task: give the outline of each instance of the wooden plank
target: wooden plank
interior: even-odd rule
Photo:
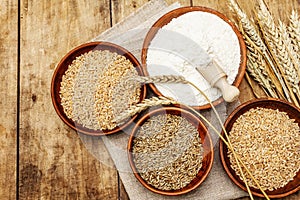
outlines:
[[[17,1],[11,1],[7,0],[2,2],[0,6],[0,83],[1,98],[0,107],[0,120],[1,118],[0,126],[0,160],[1,158],[0,167],[0,199],[16,199],[16,159],[17,145],[16,141],[17,107],[17,83],[18,41],[18,5]]]
[[[112,0],[112,24],[115,24],[130,14],[143,5],[149,1],[147,0]],[[183,6],[187,6],[191,5],[189,0],[178,0],[180,1],[172,0],[166,0],[167,5],[168,4],[172,4],[173,3],[178,2]]]
[[[264,1],[268,4],[271,11],[276,17],[278,16],[283,19],[285,20],[288,12],[289,14],[292,8],[300,10],[299,6],[300,2],[297,0],[266,0]],[[221,12],[226,15],[230,15],[231,12],[228,6],[228,1],[220,0],[192,0],[194,6],[203,6],[215,9]],[[251,9],[255,4],[256,1],[253,0],[249,1],[240,0],[236,0],[246,13],[249,14],[251,13]]]
[[[123,0],[111,0],[112,23],[112,25],[113,25],[119,22],[137,9],[149,1],[145,0],[129,0],[131,1]],[[119,199],[125,200],[129,199],[129,198],[126,192],[123,184],[121,180],[119,179],[120,180],[119,185]],[[188,6],[190,5],[190,1],[182,0],[178,1],[174,0],[166,0],[167,4],[175,3],[176,2],[180,2],[182,6]]]
[[[112,162],[101,140],[94,140],[95,145],[102,147],[102,155],[107,163],[103,164],[94,158],[84,146],[77,134],[61,121],[53,109],[50,96],[50,83],[55,66],[64,55],[74,47],[83,43],[93,38],[106,29],[110,27],[110,19],[109,0],[100,1],[88,0],[74,0],[70,1],[58,0],[54,1],[26,0],[21,0],[21,12],[22,16],[21,27],[21,76],[20,83],[21,89],[20,136],[20,194],[20,199],[118,199],[118,178]]]

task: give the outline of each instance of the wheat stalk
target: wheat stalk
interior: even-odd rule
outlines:
[[[235,0],[229,0],[229,8],[236,13],[245,32],[246,33],[247,33],[252,41],[259,47],[262,52],[267,50],[266,45],[265,47],[264,43],[259,34],[257,31],[257,29],[249,19],[245,12],[244,13],[236,2]]]
[[[232,152],[240,170],[244,180],[245,180],[244,173],[240,166],[240,162],[246,171],[257,185],[267,199],[269,199],[266,193],[262,189],[257,181],[238,156],[233,149],[226,130],[223,124],[217,111],[212,103],[202,90],[200,90],[197,86],[190,82],[185,79],[184,77],[171,75],[172,76],[164,76],[142,77],[136,77],[136,81],[140,83],[159,83],[160,81],[164,83],[174,83],[174,82],[178,83],[189,84],[199,91],[205,98],[210,104],[219,121],[226,136],[227,142],[223,137],[209,121],[202,115],[196,111],[191,107],[187,105],[184,105],[190,109],[207,123],[219,136]],[[114,119],[117,122],[123,121],[129,117],[134,115],[150,107],[160,105],[180,104],[180,103],[170,98],[166,97],[152,97],[154,98],[147,99],[136,105],[131,107],[126,111],[122,114]],[[249,194],[252,200],[253,198],[251,191],[246,181],[243,181],[248,189]]]
[[[217,133],[220,138],[225,144],[232,153],[237,164],[240,172],[244,181],[247,191],[251,200],[254,200],[252,193],[245,178],[244,173],[241,168],[240,164],[240,162],[246,171],[250,176],[267,200],[270,200],[268,196],[265,192],[261,187],[257,180],[256,180],[252,174],[245,165],[240,159],[238,155],[236,155],[235,151],[232,147],[232,145],[227,132],[225,128],[219,115],[214,106],[210,100],[205,93],[201,90],[194,84],[190,82],[187,83],[189,84],[195,88],[200,94],[204,96],[211,106],[219,122],[226,137],[226,139],[212,126],[211,126],[216,133]],[[197,115],[203,119],[204,121],[210,125],[211,125],[207,119],[197,112]],[[189,107],[190,109],[194,109],[188,106],[186,107]],[[226,140],[227,138],[227,142]]]
[[[290,97],[289,91],[281,75],[278,71],[273,61],[271,56],[269,55],[267,47],[264,43],[257,30],[256,26],[254,26],[247,16],[241,9],[235,0],[229,0],[230,6],[229,4],[230,9],[234,11],[239,19],[242,27],[245,33],[251,40],[254,43],[261,53],[271,68],[279,82],[280,82],[283,92],[285,96],[288,101],[292,102],[291,98]]]
[[[255,98],[260,98],[260,97],[259,93],[258,95],[254,88],[252,81],[252,78],[251,80],[250,76],[246,70],[245,75],[245,77],[248,83]],[[266,93],[264,94],[268,94],[264,87],[262,87],[262,90]]]
[[[272,88],[273,89],[277,90],[281,97],[285,97],[284,96],[281,84],[277,78],[274,72],[267,61],[266,62],[265,58],[260,50],[255,44],[244,32],[243,28],[240,28],[245,40],[246,45],[248,50],[247,55],[249,51],[251,54],[255,59],[255,63],[257,63],[257,66],[260,70],[263,76],[270,84]]]
[[[283,33],[281,33],[277,27],[271,14],[268,9],[263,0],[259,0],[259,7],[257,15],[259,20],[260,26],[270,51],[276,63],[279,70],[283,76],[282,76],[286,83],[287,87],[290,92],[290,96],[293,102],[299,107],[299,104],[294,94],[294,93],[299,95],[299,78],[295,70],[294,65],[289,52],[289,49],[286,44],[282,37]]]

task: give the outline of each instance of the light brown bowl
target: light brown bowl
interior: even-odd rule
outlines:
[[[227,24],[228,23],[236,34],[238,38],[240,46],[240,52],[241,58],[239,70],[233,85],[237,87],[239,86],[243,78],[245,72],[246,66],[246,59],[247,61],[246,52],[246,46],[243,37],[237,28],[226,16],[219,12],[215,10],[209,8],[198,6],[192,7],[182,7],[171,11],[164,15],[159,19],[153,25],[147,34],[144,41],[143,46],[141,58],[143,69],[145,76],[149,76],[147,69],[147,64],[146,62],[147,58],[147,54],[148,48],[152,40],[155,36],[159,29],[166,25],[174,18],[176,18],[186,13],[194,11],[208,12],[217,16],[224,20]],[[163,96],[161,92],[158,90],[154,84],[149,84],[150,87],[155,94],[159,96]],[[206,104],[201,106],[193,106],[194,109],[200,110],[212,108],[210,104]],[[213,102],[213,105],[216,106],[224,101],[222,97]]]
[[[86,43],[79,46],[75,48],[65,55],[59,63],[53,75],[51,85],[51,96],[53,105],[57,113],[64,123],[65,123],[70,127],[75,130],[82,133],[95,136],[112,134],[117,132],[129,125],[138,115],[133,116],[130,120],[126,122],[122,125],[115,128],[111,130],[96,130],[90,129],[85,127],[80,124],[76,123],[71,119],[68,118],[64,112],[63,108],[61,104],[61,99],[59,94],[62,78],[69,66],[72,62],[77,57],[87,52],[97,50],[108,50],[112,52],[115,52],[126,57],[128,59],[129,59],[136,69],[139,75],[143,76],[144,75],[139,62],[129,51],[115,44],[106,42],[89,42],[91,43]],[[146,95],[146,89],[143,85],[141,89],[140,102],[144,99]]]
[[[214,155],[213,147],[211,138],[206,128],[199,118],[198,118],[188,110],[184,107],[161,107],[150,112],[146,114],[138,121],[133,130],[129,139],[128,144],[128,156],[129,162],[135,176],[142,185],[149,190],[156,193],[164,195],[173,196],[184,194],[190,192],[196,188],[205,180],[209,173],[212,167]],[[133,141],[139,129],[150,117],[159,115],[163,115],[168,114],[177,115],[185,118],[196,127],[199,133],[203,147],[204,151],[203,155],[204,155],[202,162],[202,167],[199,171],[195,179],[189,184],[185,187],[178,190],[173,190],[169,191],[163,190],[158,189],[147,183],[140,175],[135,166],[132,153],[133,147]]]
[[[228,133],[230,132],[235,121],[243,114],[248,111],[252,108],[262,107],[263,108],[274,109],[278,109],[279,111],[286,112],[291,119],[295,119],[295,122],[300,126],[300,109],[289,103],[282,100],[270,98],[260,98],[262,99],[257,99],[246,102],[238,107],[231,113],[227,119],[224,124],[225,128]],[[231,167],[228,155],[228,149],[226,145],[220,140],[220,147],[219,151],[221,159],[222,164],[226,172],[231,180],[238,186],[245,191],[247,190],[243,181],[237,176],[235,172]],[[265,191],[267,195],[271,198],[282,198],[289,195],[294,193],[300,190],[300,171],[298,171],[296,177],[285,186],[281,188],[271,191]],[[260,197],[264,197],[260,190],[254,188],[250,188],[253,194],[254,195]],[[224,132],[221,133],[225,138]]]

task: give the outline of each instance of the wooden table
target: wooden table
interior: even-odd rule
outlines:
[[[0,6],[0,71],[1,93],[0,114],[1,118],[0,127],[0,199],[45,199],[128,199],[127,195],[118,176],[117,170],[99,162],[86,150],[77,134],[62,122],[53,109],[50,96],[50,84],[52,75],[57,62],[72,48],[90,40],[122,19],[148,1],[144,0],[69,0],[57,0],[53,1],[41,0],[2,0]],[[300,0],[266,0],[270,7],[272,12],[286,20],[286,13],[290,12],[292,8],[297,8],[299,12]],[[229,15],[229,11],[225,0],[180,0],[181,5],[200,5],[210,7]],[[240,100],[243,102],[254,97],[245,79],[240,86],[242,93]],[[94,142],[103,147],[103,159],[113,167],[112,161],[100,138]],[[248,10],[254,4],[247,1],[239,0],[243,8]],[[300,199],[299,193],[285,199]],[[177,0],[167,0],[168,4]],[[261,94],[259,88],[255,90]]]

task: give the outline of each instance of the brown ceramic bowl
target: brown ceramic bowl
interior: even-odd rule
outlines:
[[[115,52],[126,57],[126,58],[130,60],[135,67],[139,75],[143,76],[143,72],[141,68],[140,64],[136,58],[127,50],[115,44],[106,42],[89,42],[91,43],[86,43],[75,48],[65,55],[62,59],[57,66],[52,78],[51,88],[51,92],[52,102],[55,109],[60,118],[70,127],[75,130],[82,133],[95,136],[112,134],[117,132],[124,128],[132,122],[138,115],[133,116],[130,120],[126,122],[122,125],[115,128],[111,130],[96,130],[90,129],[85,127],[80,124],[76,123],[71,119],[68,118],[64,112],[63,108],[61,104],[61,99],[59,94],[62,78],[69,66],[75,58],[87,52],[97,50],[108,50],[112,52]],[[145,86],[142,86],[141,91],[140,102],[144,99],[146,95],[146,90]]]
[[[274,110],[278,109],[279,111],[286,112],[291,119],[295,119],[295,121],[300,127],[300,109],[293,105],[289,103],[282,100],[270,98],[263,98],[261,99],[257,99],[246,102],[235,109],[229,116],[225,122],[225,128],[228,133],[230,132],[234,123],[242,114],[246,112],[252,108],[262,107],[263,108],[274,109]],[[237,176],[235,172],[231,167],[227,152],[228,150],[227,146],[220,140],[220,155],[222,164],[226,172],[231,180],[238,186],[245,191],[247,190],[243,181]],[[281,188],[271,191],[265,191],[267,195],[271,198],[282,198],[296,192],[300,190],[300,171],[298,171],[296,177],[285,186]],[[264,197],[260,190],[254,188],[250,188],[253,194],[254,195],[260,197]],[[221,133],[225,138],[224,132]]]
[[[183,107],[162,107],[154,110],[146,114],[138,121],[133,130],[129,139],[128,144],[128,156],[129,162],[135,176],[142,185],[149,190],[156,193],[164,195],[173,196],[184,194],[189,192],[193,190],[199,186],[205,179],[208,175],[212,167],[214,155],[213,147],[211,138],[206,128],[199,118],[198,118],[188,110]],[[204,156],[202,162],[202,167],[199,171],[195,179],[189,184],[185,187],[178,190],[161,190],[154,187],[146,182],[140,175],[138,171],[135,166],[132,153],[133,147],[133,141],[139,129],[150,117],[159,115],[163,115],[168,114],[177,115],[185,118],[196,127],[199,133],[204,150]]]
[[[205,7],[196,6],[192,7],[182,7],[171,11],[164,15],[159,19],[153,25],[147,34],[144,41],[143,46],[141,58],[143,68],[145,76],[149,76],[149,73],[147,71],[147,64],[146,62],[147,58],[147,54],[148,48],[152,40],[155,36],[159,29],[166,25],[174,18],[176,18],[186,13],[194,11],[208,12],[217,16],[224,20],[233,30],[236,34],[238,38],[240,46],[240,53],[241,57],[239,70],[234,82],[233,81],[233,85],[237,87],[239,86],[243,78],[245,72],[246,66],[246,59],[247,61],[246,52],[246,46],[243,37],[237,28],[226,16],[219,12],[215,10]],[[193,106],[194,109],[200,110],[212,108],[210,104],[206,104],[199,106]],[[150,87],[155,94],[159,96],[163,96],[161,92],[156,88],[154,84],[149,84]],[[221,97],[212,103],[215,106],[223,102],[223,98]]]

